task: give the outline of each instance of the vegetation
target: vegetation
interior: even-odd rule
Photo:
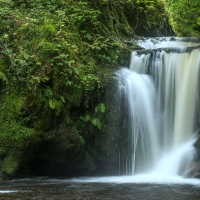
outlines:
[[[0,131],[0,178],[12,178],[17,176],[86,174],[104,168],[101,163],[105,162],[104,148],[105,126],[105,116],[107,109],[104,99],[104,93],[109,83],[110,75],[119,65],[128,65],[129,53],[136,45],[131,41],[139,35],[160,36],[169,34],[168,16],[162,0],[83,0],[20,0],[16,1],[8,0],[0,0]],[[174,5],[171,1],[170,8],[172,9]]]
[[[170,19],[169,21],[173,29],[173,30],[177,36],[191,36],[200,37],[200,1],[198,0],[188,1],[190,0],[168,0],[170,15]]]

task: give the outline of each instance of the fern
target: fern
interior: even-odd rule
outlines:
[[[8,80],[6,76],[3,72],[0,72],[0,79],[1,79],[5,82],[7,83],[5,84],[8,84]]]

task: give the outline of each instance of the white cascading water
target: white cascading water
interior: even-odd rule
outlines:
[[[152,81],[148,75],[142,75],[127,69],[123,69],[118,72],[119,95],[121,94],[126,96],[126,99],[124,103],[128,103],[128,110],[130,110],[128,118],[129,129],[129,133],[132,133],[132,152],[135,152],[131,156],[130,160],[132,165],[131,170],[131,174],[142,172],[148,169],[155,162],[158,157],[159,148],[158,147],[158,139],[155,120],[156,108],[155,104],[156,98],[156,93],[154,85]],[[151,144],[154,144],[154,148],[151,148]],[[126,169],[126,173],[130,174]]]
[[[185,47],[192,46],[197,46],[199,43],[180,41],[159,41],[154,39],[153,42],[149,40],[145,41],[138,41],[138,45],[150,49],[172,47],[176,47],[170,52],[165,49],[159,49],[142,53],[139,51],[132,52],[131,63],[129,69],[122,69],[117,72],[118,80],[119,95],[122,94],[126,97],[126,102],[130,111],[129,116],[130,131],[132,135],[132,157],[130,158],[132,167],[131,174],[133,175],[148,172],[173,176],[179,175],[188,177],[191,166],[191,162],[195,154],[195,150],[193,147],[195,140],[195,117],[197,114],[198,82],[200,63],[200,49],[198,48],[187,52]],[[182,48],[176,48],[182,46]]]

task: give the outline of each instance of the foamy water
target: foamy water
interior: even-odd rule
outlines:
[[[110,183],[123,184],[127,183],[148,184],[175,184],[179,185],[188,184],[193,185],[200,186],[200,181],[199,179],[191,178],[187,178],[187,179],[177,175],[175,176],[166,175],[165,173],[153,172],[152,173],[148,173],[140,174],[132,176],[118,176],[98,177],[94,177],[82,178],[78,178],[70,180],[72,182],[92,183]]]

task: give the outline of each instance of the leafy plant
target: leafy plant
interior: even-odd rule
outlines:
[[[170,19],[169,21],[173,29],[177,36],[193,36],[200,37],[200,25],[199,21],[200,11],[199,9],[200,5],[200,1],[198,0],[189,1],[187,0],[178,0],[176,1],[172,0],[168,0],[169,9],[170,13]]]
[[[129,0],[121,0],[117,1],[109,0],[34,0],[5,0],[0,2],[0,80],[1,86],[0,125],[0,173],[13,177],[24,165],[27,166],[45,160],[58,163],[66,161],[71,166],[86,165],[91,162],[91,169],[95,168],[86,146],[93,145],[93,141],[88,139],[87,132],[95,138],[102,139],[95,132],[102,132],[106,107],[102,102],[106,83],[104,77],[116,70],[116,66],[128,65],[129,55],[135,43],[130,45],[127,41],[132,39],[143,31],[147,32],[155,29],[159,36],[160,26],[164,24],[165,14],[162,2],[157,0],[139,0],[135,1]],[[80,153],[82,159],[74,159],[75,154],[78,158]],[[39,149],[43,152],[41,157]],[[39,156],[41,160],[37,161]]]
[[[99,104],[95,107],[94,112],[92,115],[87,114],[83,117],[82,115],[80,118],[80,119],[87,123],[90,122],[96,127],[100,130],[101,130],[102,126],[101,120],[102,120],[105,114],[106,110],[105,105],[102,103]]]

